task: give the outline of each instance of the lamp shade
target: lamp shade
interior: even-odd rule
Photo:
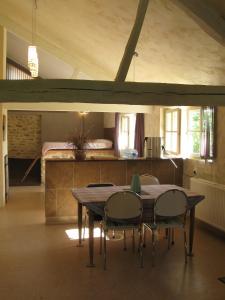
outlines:
[[[38,77],[38,60],[37,47],[32,45],[28,47],[28,66],[31,73],[31,76],[34,77]]]

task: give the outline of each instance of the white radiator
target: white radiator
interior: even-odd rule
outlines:
[[[199,193],[204,195],[205,199],[196,206],[196,217],[201,220],[225,232],[225,185],[220,184],[198,178],[191,178],[191,182],[190,186],[191,190]]]

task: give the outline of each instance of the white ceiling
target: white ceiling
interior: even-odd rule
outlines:
[[[39,48],[40,74],[43,78],[86,78],[106,80],[114,80],[117,71],[131,30],[134,22],[138,0],[69,0],[65,1],[59,0],[37,0],[38,5],[37,14],[37,44]],[[135,78],[136,81],[223,85],[225,84],[225,48],[209,35],[198,23],[173,1],[167,0],[150,0],[149,6],[137,48],[139,56],[136,60],[135,75],[132,64],[127,79],[131,81]],[[26,65],[27,46],[31,39],[31,16],[32,0],[5,0],[0,2],[0,21],[8,30],[8,56],[19,63]],[[224,0],[205,0],[206,3],[212,5],[219,14],[224,16],[225,7]]]

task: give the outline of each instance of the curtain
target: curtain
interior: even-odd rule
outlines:
[[[119,148],[119,125],[120,125],[119,123],[120,115],[119,113],[115,113],[115,127],[114,142],[114,151],[116,156],[119,156],[120,155]]]
[[[215,158],[215,111],[215,107],[203,106],[201,112],[201,123],[202,128],[201,137],[201,158],[206,159],[210,159]]]
[[[144,114],[142,113],[137,113],[136,116],[135,132],[134,147],[138,152],[138,157],[140,157],[144,156],[144,121]]]

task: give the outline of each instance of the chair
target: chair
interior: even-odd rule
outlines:
[[[159,185],[160,183],[157,177],[154,176],[149,174],[143,174],[141,175],[140,176],[140,181],[141,185]],[[143,245],[145,248],[146,244],[146,237],[145,226],[144,229],[144,238],[143,236],[144,241]]]
[[[144,174],[140,176],[140,181],[141,185],[155,185],[160,184],[160,183],[157,177],[154,176],[149,174]]]
[[[159,228],[168,229],[168,248],[170,248],[170,242],[171,230],[177,228],[182,230],[184,235],[184,245],[185,263],[187,263],[187,243],[185,225],[186,221],[187,207],[187,198],[186,194],[182,191],[177,189],[172,189],[165,192],[158,196],[159,197],[155,200],[154,209],[154,217],[152,223],[143,224],[146,228],[151,230],[152,234],[152,263],[154,266],[154,261],[156,245],[156,233]]]
[[[104,269],[106,269],[106,236],[109,230],[113,230],[115,231],[120,230],[124,231],[130,229],[134,230],[138,230],[139,234],[139,246],[140,264],[141,268],[143,265],[142,242],[142,213],[143,209],[142,202],[140,196],[133,192],[129,191],[124,191],[122,192],[117,192],[110,196],[107,201],[105,207],[105,214],[103,222],[104,238]]]
[[[104,212],[103,210],[102,215],[99,214],[95,214],[94,217],[94,221],[96,222],[100,222],[100,255],[102,251],[102,223]],[[105,187],[114,186],[114,184],[112,183],[91,183],[87,185],[87,188],[101,187]],[[85,229],[87,225],[87,219],[88,215],[86,210],[84,220],[83,241],[84,240],[85,234]]]

